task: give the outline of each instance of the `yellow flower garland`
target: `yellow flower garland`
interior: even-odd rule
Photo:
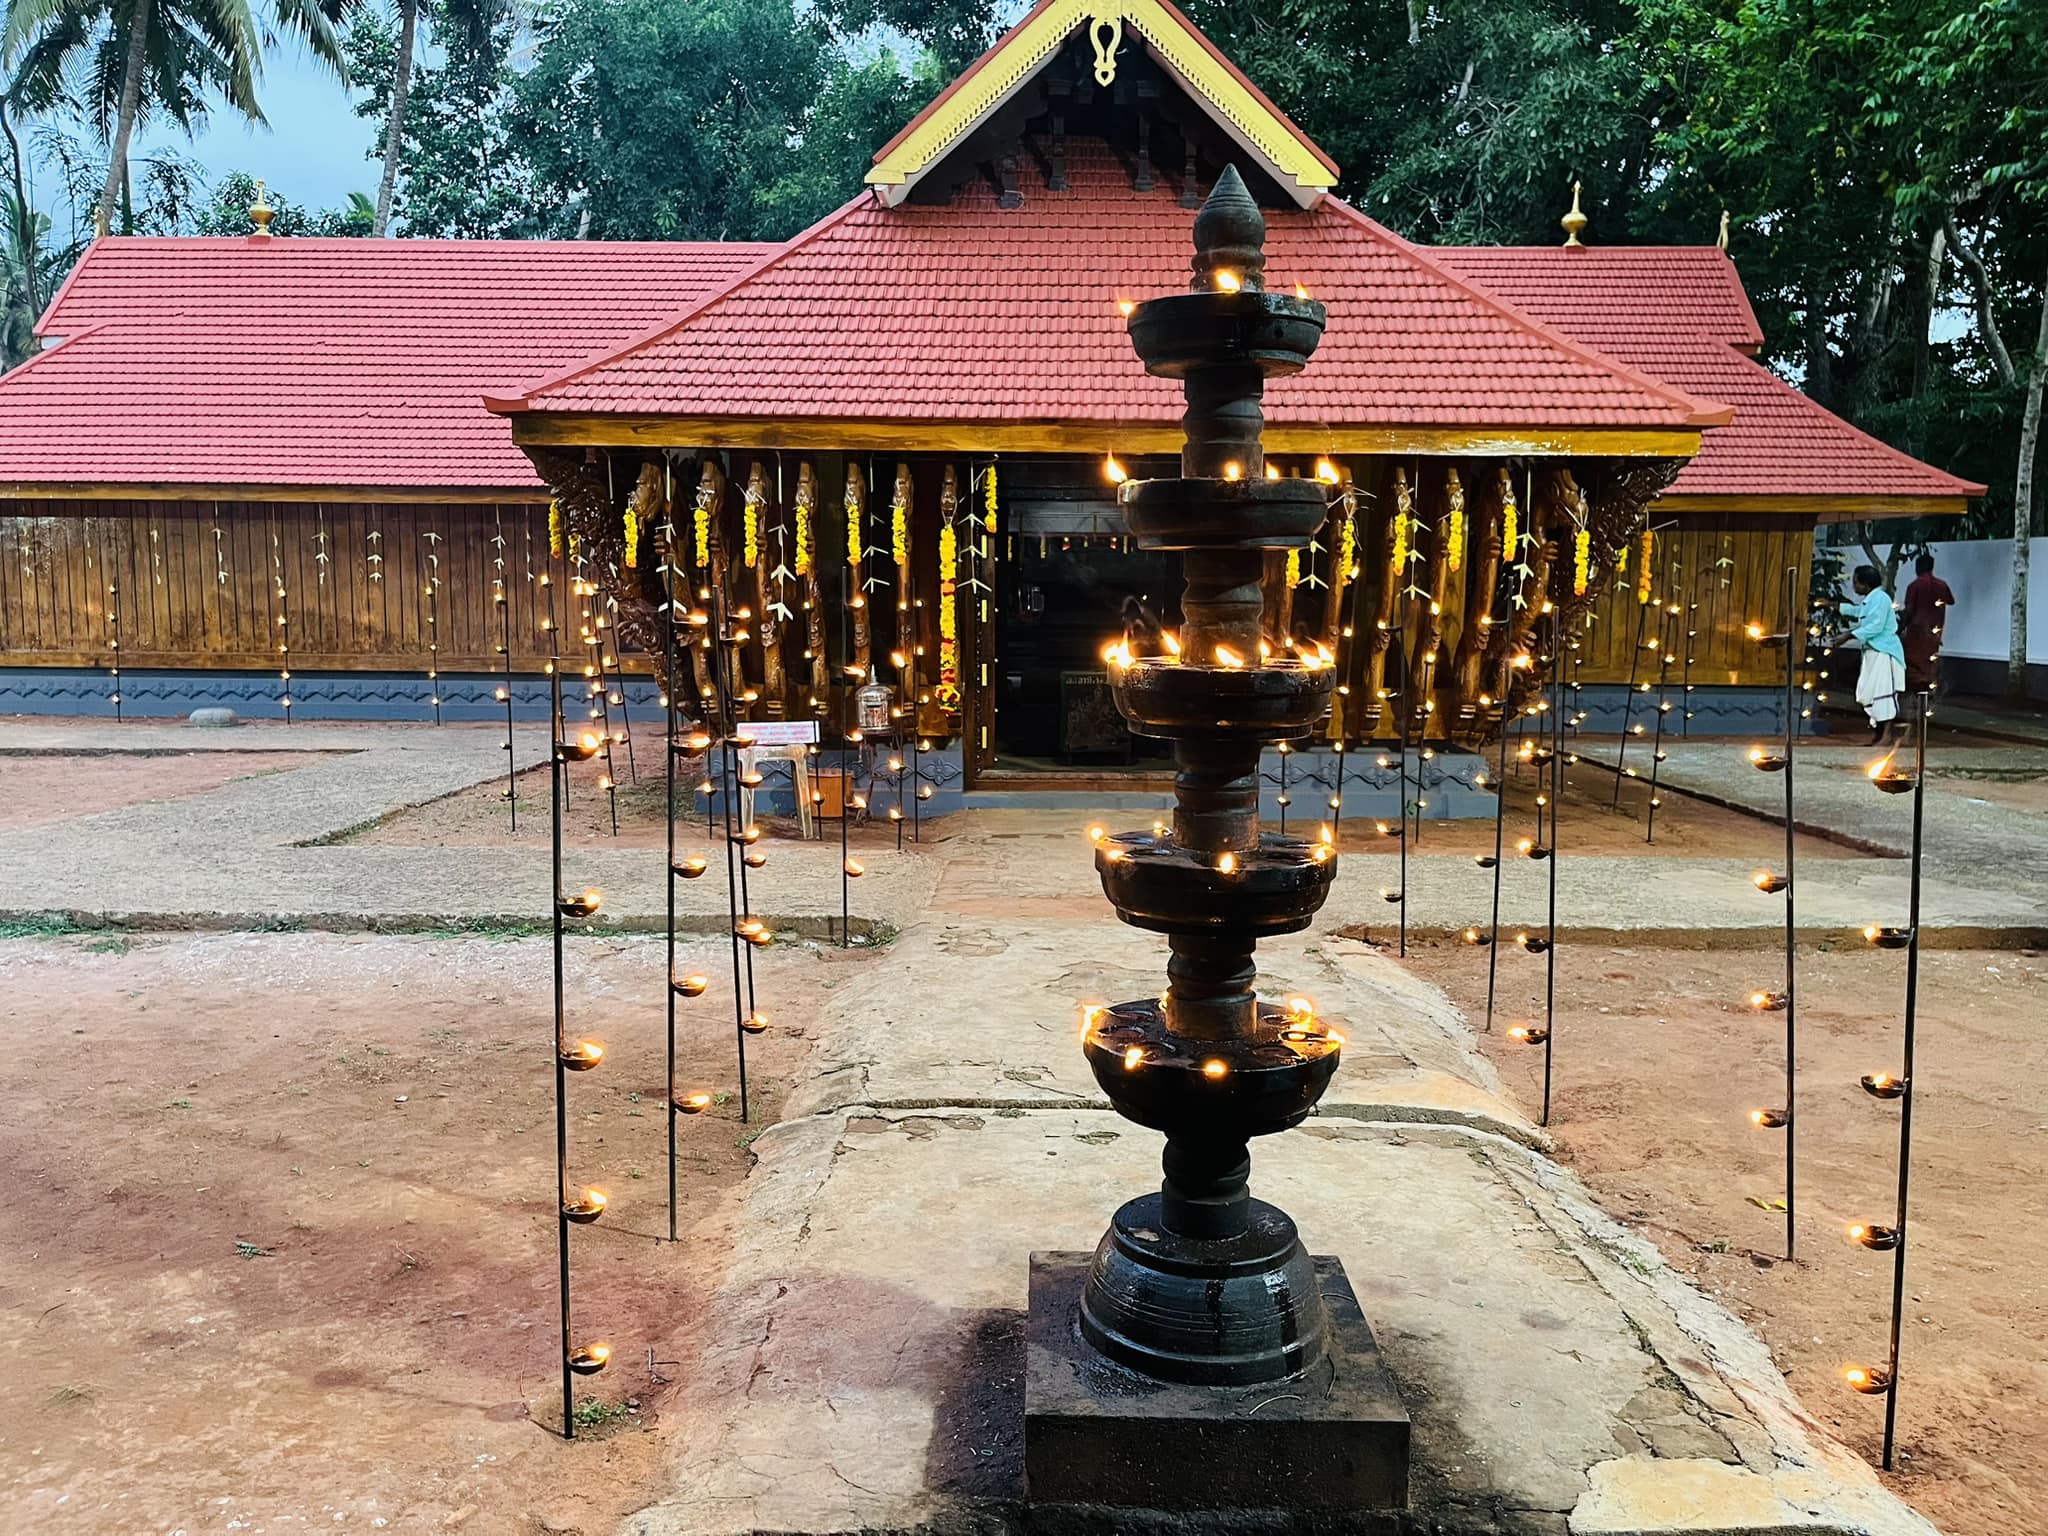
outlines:
[[[1291,591],[1297,588],[1301,579],[1301,568],[1300,551],[1296,549],[1289,549],[1286,556],[1285,579],[1287,589]]]
[[[1356,552],[1356,536],[1355,517],[1347,514],[1341,523],[1338,568],[1339,575],[1347,579],[1353,575]]]
[[[1646,528],[1641,537],[1641,557],[1636,579],[1636,593],[1639,604],[1646,604],[1650,601],[1651,593],[1655,532]]]
[[[892,555],[897,566],[906,566],[909,560],[908,548],[907,507],[900,494],[892,501],[891,521]]]
[[[1516,552],[1519,535],[1519,510],[1511,484],[1503,491],[1503,558],[1511,564],[1516,562]]]
[[[549,546],[551,555],[559,559],[564,553],[562,512],[557,501],[550,501],[548,514]]]
[[[985,528],[989,536],[994,537],[997,525],[998,495],[997,470],[995,463],[992,460],[987,471],[985,505]]]
[[[1591,554],[1591,539],[1589,529],[1582,527],[1577,530],[1575,538],[1575,555],[1573,587],[1575,595],[1583,595],[1587,590],[1590,576]]]
[[[624,512],[622,520],[624,540],[624,564],[628,569],[637,568],[640,531],[639,521],[633,509],[629,506]]]
[[[795,571],[798,576],[808,576],[813,571],[813,560],[811,520],[813,513],[811,496],[800,492],[795,504]]]
[[[861,562],[862,550],[861,512],[859,504],[849,497],[845,504],[845,513],[847,522],[846,557],[848,566],[857,568]]]
[[[1409,550],[1409,513],[1403,510],[1396,513],[1393,526],[1393,538],[1392,567],[1397,580],[1404,576]]]
[[[759,535],[759,503],[749,495],[743,502],[743,558],[745,567],[751,569],[757,566],[760,552]]]
[[[1451,573],[1458,573],[1463,565],[1466,541],[1466,519],[1465,498],[1461,488],[1455,488],[1451,491],[1447,535],[1449,541],[1446,553],[1446,570]]]
[[[700,568],[708,567],[710,558],[710,494],[708,490],[700,492],[694,508],[694,563]]]

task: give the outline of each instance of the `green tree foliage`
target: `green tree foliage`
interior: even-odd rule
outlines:
[[[375,211],[374,203],[364,192],[351,193],[345,208],[311,210],[266,186],[263,202],[272,209],[271,234],[282,237],[367,237],[372,231]],[[257,185],[255,178],[244,171],[233,171],[218,180],[208,201],[196,210],[191,221],[191,234],[214,236],[247,236],[254,227],[249,211],[256,201]]]

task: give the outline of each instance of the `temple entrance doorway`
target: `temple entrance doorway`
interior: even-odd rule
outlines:
[[[1115,707],[1103,649],[1131,629],[1179,626],[1178,580],[1174,556],[1138,550],[1122,529],[1113,505],[1104,502],[1098,509],[1072,503],[1057,509],[1059,516],[1019,517],[1023,527],[1006,537],[997,585],[994,760],[980,777],[1013,782],[1045,777],[1058,783],[1108,777],[1165,779],[1172,771],[1167,744],[1131,734]]]

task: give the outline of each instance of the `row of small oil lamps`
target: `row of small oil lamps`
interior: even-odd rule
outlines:
[[[1867,768],[1866,779],[1881,792],[1895,795],[1913,791],[1916,774],[1897,766],[1890,753]],[[1896,1247],[1900,1236],[1894,1228],[1882,1224],[1859,1222],[1846,1226],[1847,1239],[1872,1251],[1890,1251]],[[1883,1367],[1851,1365],[1842,1372],[1846,1385],[1863,1394],[1882,1394],[1890,1388],[1891,1373]],[[1910,1089],[1909,1081],[1882,1071],[1861,1075],[1858,1085],[1873,1099],[1889,1102],[1903,1097]],[[1861,929],[1864,939],[1877,949],[1898,950],[1910,946],[1913,931],[1906,926],[1870,924]],[[1791,1123],[1789,1109],[1759,1108],[1749,1111],[1750,1124],[1759,1129],[1780,1129]],[[1762,772],[1782,772],[1789,764],[1785,755],[1754,746],[1747,755],[1751,764]],[[1782,1011],[1789,1003],[1785,992],[1761,990],[1749,994],[1749,1006],[1760,1012]],[[1752,883],[1764,894],[1776,894],[1790,889],[1790,878],[1767,869],[1754,873]],[[1747,626],[1752,639],[1762,638],[1762,626]]]

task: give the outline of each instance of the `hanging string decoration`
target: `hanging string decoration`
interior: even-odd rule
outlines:
[[[327,549],[328,533],[325,522],[324,504],[316,504],[315,562],[316,572],[316,586],[324,588],[330,557]]]
[[[815,481],[809,473],[802,473],[800,477],[794,508],[795,534],[795,574],[800,577],[809,577],[813,572],[813,537],[812,524],[815,508]]]
[[[936,698],[941,707],[949,713],[957,709],[960,701],[958,629],[959,543],[957,519],[959,501],[957,472],[950,464],[945,472],[940,495],[941,521],[938,542],[940,597],[938,620],[940,636],[940,666]]]
[[[1446,554],[1446,570],[1454,574],[1462,570],[1467,539],[1466,499],[1462,486],[1454,477],[1449,488],[1449,502],[1446,532],[1448,543]]]
[[[1646,529],[1641,536],[1640,558],[1636,575],[1636,597],[1639,604],[1646,605],[1650,602],[1653,573],[1655,534],[1653,530]]]

